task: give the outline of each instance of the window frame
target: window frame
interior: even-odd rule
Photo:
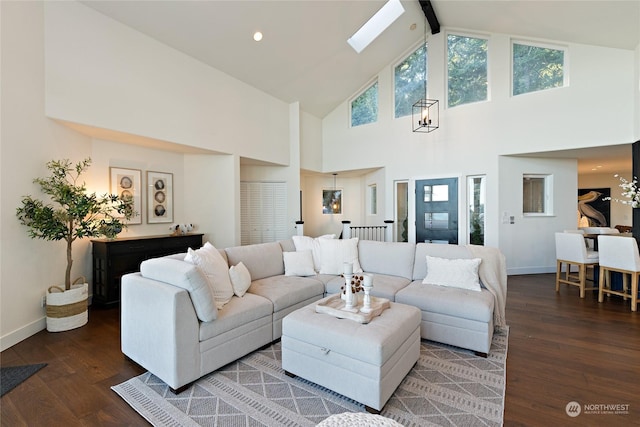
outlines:
[[[510,54],[509,58],[510,64],[510,97],[518,97],[524,95],[569,87],[570,82],[569,75],[570,70],[569,61],[569,47],[566,45],[543,42],[519,38],[511,38],[510,43]],[[518,94],[514,94],[514,86],[515,82],[514,69],[514,45],[516,44],[535,47],[537,48],[548,49],[563,51],[563,82],[562,86],[549,88],[526,92]]]
[[[524,173],[522,176],[522,184],[523,184],[521,196],[522,196],[522,213],[523,217],[547,217],[554,216],[553,199],[553,174],[531,173]],[[544,179],[543,192],[542,198],[544,203],[544,207],[542,212],[525,211],[524,184],[526,180],[531,178],[538,179]]]
[[[491,69],[490,65],[491,39],[491,34],[477,33],[462,31],[450,30],[445,33],[444,42],[445,59],[444,64],[445,78],[444,82],[445,88],[445,108],[454,108],[491,101]],[[486,54],[486,82],[487,90],[486,99],[465,103],[459,104],[452,106],[449,105],[449,45],[448,40],[450,35],[469,38],[481,39],[486,40],[487,47]]]
[[[368,215],[376,215],[378,214],[377,209],[377,183],[373,183],[368,185]]]
[[[426,62],[425,76],[427,83],[426,89],[428,93],[429,83],[429,66],[428,62],[429,42],[429,39],[425,40],[422,40],[409,49],[395,62],[391,66],[392,91],[391,95],[392,101],[392,119],[401,119],[412,115],[412,109],[410,108],[408,114],[396,117],[396,68],[410,56],[423,47],[425,48]],[[421,97],[413,102],[410,107],[412,107],[415,102],[424,97],[427,93],[421,93]],[[422,90],[424,91],[424,84]]]
[[[349,115],[349,128],[354,128],[368,125],[380,122],[379,121],[380,103],[379,80],[378,76],[363,86],[361,90],[357,92],[354,96],[349,99],[348,109]],[[353,102],[363,95],[367,91],[377,84],[377,103],[376,120],[368,123],[359,124],[354,126],[353,123]]]

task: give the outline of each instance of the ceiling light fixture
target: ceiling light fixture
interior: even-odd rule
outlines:
[[[388,0],[382,8],[371,18],[350,38],[347,41],[358,54],[363,50],[376,38],[395,21],[398,17],[404,13],[404,9],[399,0]]]
[[[427,68],[428,64],[427,55],[427,24],[425,21],[425,34],[424,38],[425,60],[424,89],[425,97],[413,104],[412,111],[412,126],[413,132],[422,132],[429,133],[439,128],[439,100],[428,99],[427,92]]]
[[[253,36],[253,39],[257,42],[261,41],[263,37],[263,35],[260,31],[256,31]]]

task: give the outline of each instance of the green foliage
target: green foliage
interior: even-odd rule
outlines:
[[[545,48],[522,44],[513,44],[513,95],[515,95],[557,87],[562,87],[564,83],[563,71],[564,65],[564,50]]]
[[[378,114],[378,83],[376,82],[365,91],[351,103],[351,125],[356,126],[376,122]]]
[[[454,35],[448,35],[448,107],[486,100],[488,96],[487,85],[487,40],[478,38]]]
[[[427,64],[427,50],[426,45],[423,45],[395,67],[394,77],[395,89],[395,118],[406,116],[412,114],[412,107],[415,102],[425,97],[426,93],[426,89],[425,85]]]
[[[73,261],[71,255],[71,248],[73,241],[86,237],[114,237],[127,226],[122,220],[128,220],[136,214],[133,210],[132,200],[123,200],[116,195],[106,194],[98,197],[95,193],[87,194],[86,184],[78,182],[80,176],[91,165],[91,159],[88,158],[74,165],[67,159],[48,162],[46,166],[51,174],[45,178],[36,178],[33,182],[39,184],[42,192],[48,196],[53,205],[27,195],[23,198],[16,212],[20,223],[29,227],[28,233],[30,237],[53,241],[62,240],[67,241],[67,268],[65,278],[65,288],[70,290],[70,274]]]
[[[470,243],[476,245],[484,245],[484,236],[480,219],[480,214],[473,211],[471,219],[471,226],[472,230],[470,236]]]

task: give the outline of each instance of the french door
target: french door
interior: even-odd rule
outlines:
[[[458,178],[443,178],[439,179],[416,180],[416,242],[443,243],[458,244]]]

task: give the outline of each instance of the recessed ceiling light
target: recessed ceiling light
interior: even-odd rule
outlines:
[[[395,21],[398,17],[404,13],[404,9],[399,0],[388,0],[386,4],[371,18],[350,38],[347,41],[358,54],[364,49],[376,38]]]
[[[257,42],[261,41],[263,37],[263,35],[260,31],[256,31],[253,36],[253,39]]]

